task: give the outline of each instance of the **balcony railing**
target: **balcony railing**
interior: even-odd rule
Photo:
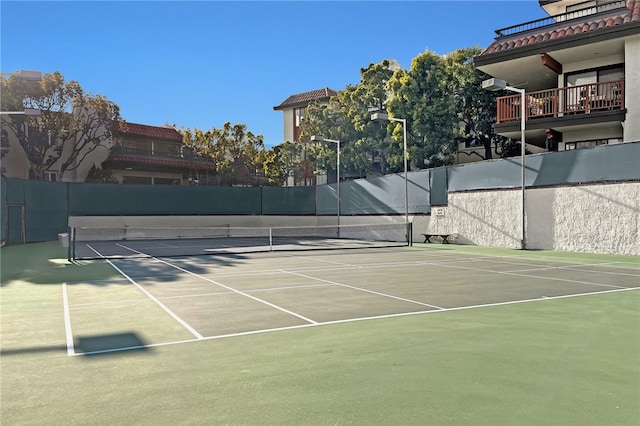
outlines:
[[[559,117],[571,114],[585,114],[597,111],[624,109],[624,79],[580,85],[534,92],[526,92],[525,97],[526,101],[525,108],[526,120],[547,117]],[[497,98],[497,124],[521,120],[521,94],[516,94]]]
[[[531,21],[501,29],[495,31],[498,37],[508,36],[551,25],[561,22],[566,22],[574,19],[578,19],[595,14],[622,8],[626,8],[626,4],[625,0],[616,0],[604,4],[600,4],[568,12]]]

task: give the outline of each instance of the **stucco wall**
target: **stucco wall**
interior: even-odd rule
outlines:
[[[640,255],[640,182],[571,186],[565,187],[526,189],[526,232],[527,248],[600,253]],[[419,242],[420,232],[441,233],[459,233],[458,243],[510,248],[519,248],[521,235],[520,190],[502,190],[498,191],[486,191],[449,193],[449,205],[444,208],[444,216],[439,217],[434,215],[422,218],[414,218],[414,240]]]

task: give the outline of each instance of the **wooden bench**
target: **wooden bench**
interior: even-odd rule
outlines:
[[[458,236],[455,234],[449,234],[439,233],[435,234],[427,233],[423,233],[419,235],[421,235],[425,237],[424,243],[432,243],[431,238],[438,237],[442,239],[442,244],[448,244],[450,243],[449,238],[454,239]]]

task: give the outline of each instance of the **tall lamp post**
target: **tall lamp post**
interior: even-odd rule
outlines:
[[[403,129],[403,155],[404,173],[405,211],[405,223],[409,223],[408,206],[408,179],[407,156],[407,120],[398,118],[390,117],[385,113],[376,112],[371,115],[371,120],[376,121],[384,120],[398,122],[402,123]]]
[[[510,86],[503,80],[495,78],[493,78],[482,81],[482,89],[493,91],[506,90],[518,93],[520,93],[521,97],[520,103],[521,109],[521,127],[520,125],[521,133],[521,237],[521,249],[526,250],[526,221],[525,198],[525,148],[526,142],[525,138],[526,114],[526,109],[525,105],[526,101],[525,89]]]
[[[314,142],[323,142],[336,143],[337,145],[337,188],[336,192],[337,196],[337,224],[340,225],[340,140],[334,140],[326,138],[319,136],[313,135],[310,139]]]

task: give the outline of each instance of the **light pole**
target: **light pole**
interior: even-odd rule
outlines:
[[[521,123],[520,127],[521,131],[521,228],[521,249],[526,250],[526,221],[525,198],[525,148],[526,142],[525,138],[526,114],[526,100],[525,89],[515,87],[507,85],[506,81],[496,78],[493,78],[482,81],[482,88],[488,90],[493,91],[506,90],[518,93],[520,93],[521,97],[520,103],[521,109]]]
[[[407,156],[407,120],[398,118],[390,117],[385,113],[376,112],[371,115],[371,120],[376,121],[380,120],[384,120],[398,122],[402,123],[403,129],[403,155],[404,173],[405,211],[405,223],[409,223],[408,206],[408,179]]]
[[[335,140],[329,139],[319,136],[314,135],[310,137],[312,142],[322,142],[337,143],[337,188],[336,192],[337,196],[337,221],[338,227],[340,224],[340,140]]]

